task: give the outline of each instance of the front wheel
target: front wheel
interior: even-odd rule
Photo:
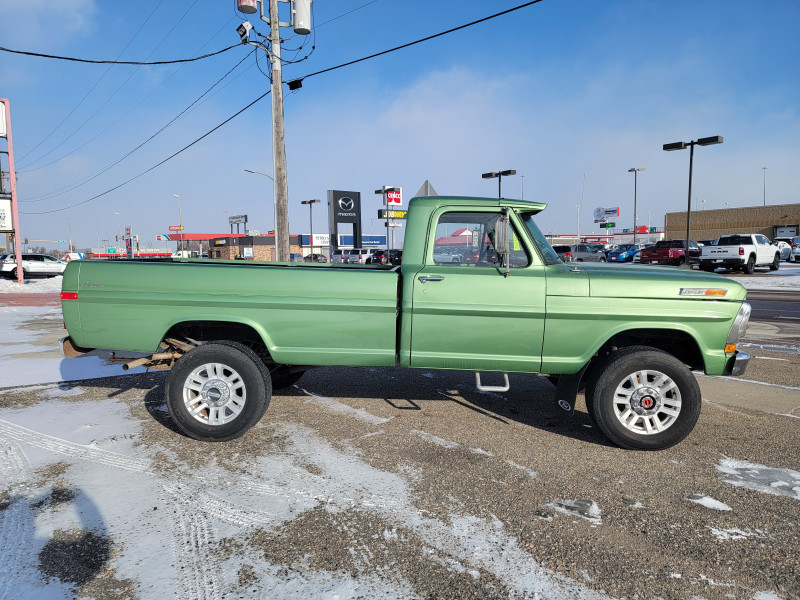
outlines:
[[[779,269],[780,265],[780,254],[776,253],[772,263],[770,264],[769,269],[774,271]]]
[[[592,419],[611,441],[626,449],[658,450],[669,448],[686,438],[694,427],[700,415],[701,395],[697,382],[688,367],[670,354],[650,347],[636,346],[618,350],[608,355],[591,371],[586,390],[586,403]]]
[[[235,342],[225,341],[208,343],[190,350],[179,359],[169,373],[166,388],[166,401],[171,416],[178,428],[190,437],[203,441],[226,441],[240,437],[261,419],[268,407],[272,391],[271,379],[262,361],[250,348]]]

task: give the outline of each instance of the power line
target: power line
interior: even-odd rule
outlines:
[[[27,156],[33,152],[53,135],[66,121],[83,103],[111,70],[112,66],[110,65],[101,76],[69,113],[62,119],[60,123],[43,138],[38,144],[21,156],[18,160],[21,164]],[[133,42],[158,9],[164,0],[159,0],[156,6],[118,55],[116,59],[119,59]]]
[[[156,137],[195,106],[220,83],[242,64],[248,57],[257,50],[254,49],[242,58],[239,62],[220,78],[202,94],[168,122],[145,140],[131,150],[115,161],[98,171],[77,181],[47,193],[24,200],[20,200],[21,203],[26,202],[40,202],[54,198],[70,192],[86,184],[109,170],[133,154]]]
[[[358,59],[332,67],[297,78],[291,81],[298,81],[335,70],[387,54],[427,41],[458,31],[489,20],[496,18],[541,2],[543,0],[533,0],[523,4],[465,24],[433,35],[429,36],[380,52]]]
[[[0,51],[24,55],[76,62],[98,64],[142,65],[161,65],[194,62],[221,54],[241,45],[241,43],[239,43],[217,51],[197,57],[191,58],[162,61],[139,62],[135,61],[97,60],[85,59],[52,55],[34,52],[9,49],[4,47],[0,47]]]
[[[20,214],[48,214],[62,211],[82,205],[106,195],[120,188],[154,170],[199,142],[209,135],[225,125],[239,115],[270,94],[268,90],[249,104],[234,114],[224,121],[181,149],[163,160],[135,176],[130,178],[114,187],[94,196],[80,202],[64,207],[47,211],[33,212],[20,212]]]
[[[402,49],[461,30],[486,21],[496,18],[541,2],[543,0],[532,0],[523,4],[454,28],[387,50],[316,72],[294,80],[296,81],[342,68]],[[260,96],[233,115],[177,152],[141,173],[106,191],[87,199],[69,206],[48,211],[34,212],[25,212],[20,214],[48,214],[58,212],[84,204],[108,194],[152,171],[194,145],[244,112],[268,95],[269,91]]]

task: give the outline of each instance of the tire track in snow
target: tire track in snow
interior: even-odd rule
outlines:
[[[58,438],[0,419],[0,435],[7,439],[11,439],[72,458],[121,469],[132,472],[147,473],[151,467],[151,461],[133,458],[114,452],[95,448]]]
[[[23,549],[29,547],[32,530],[28,525],[32,519],[29,505],[18,492],[12,495],[8,505],[4,504],[0,514],[0,586],[0,599],[12,599],[9,595],[13,590],[15,578],[18,578],[23,571],[22,564]],[[26,455],[18,443],[3,436],[0,440],[0,473],[4,486],[9,492],[16,487],[27,487],[31,474],[31,467]]]
[[[163,488],[170,497],[170,506],[173,510],[175,517],[172,521],[173,543],[176,571],[180,575],[176,597],[182,600],[215,600],[223,597],[222,588],[224,584],[224,572],[216,568],[219,561],[211,554],[216,544],[216,537],[206,514],[195,502],[195,489],[191,486],[173,482],[163,483]],[[218,578],[217,573],[222,573],[223,581]]]

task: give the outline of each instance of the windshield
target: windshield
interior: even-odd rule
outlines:
[[[622,244],[624,245],[619,245],[617,248],[618,251],[627,251],[639,249],[636,245],[630,244]]]
[[[557,253],[550,244],[534,222],[533,217],[535,213],[523,213],[520,215],[524,224],[535,244],[545,264],[556,264],[562,262]]]

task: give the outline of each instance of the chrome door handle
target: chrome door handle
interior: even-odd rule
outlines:
[[[419,276],[418,279],[420,282],[425,283],[431,281],[443,281],[445,277],[441,276]]]

